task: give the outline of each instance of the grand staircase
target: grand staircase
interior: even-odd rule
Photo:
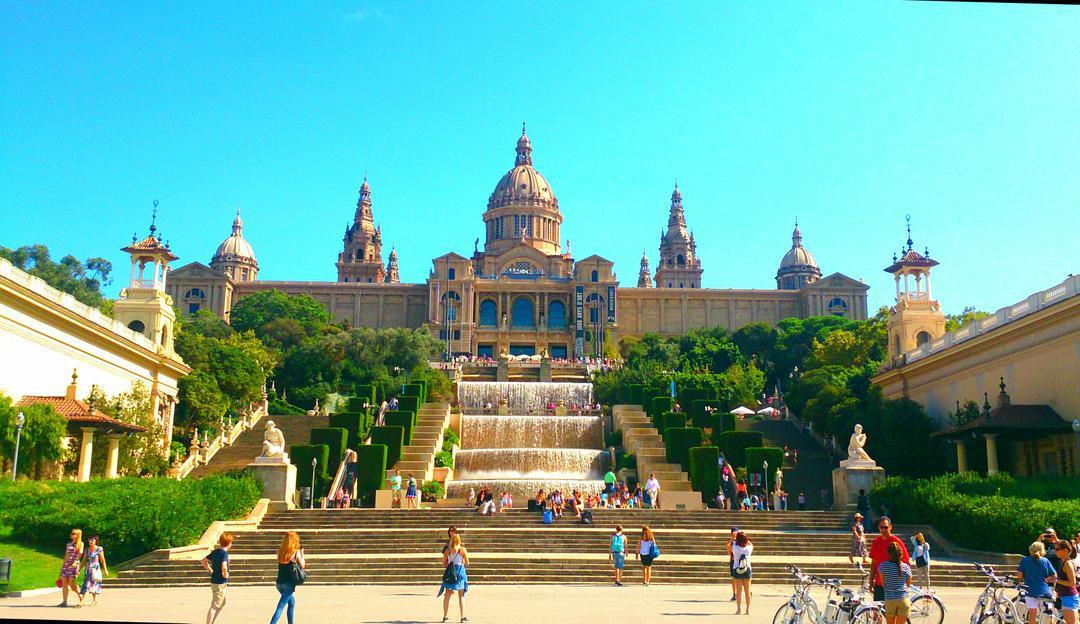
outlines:
[[[470,582],[495,584],[610,583],[607,543],[614,525],[622,523],[632,548],[643,524],[653,527],[663,554],[655,563],[653,583],[719,584],[729,579],[725,546],[732,525],[746,531],[755,544],[754,581],[786,584],[790,579],[784,567],[792,563],[814,573],[856,583],[861,577],[848,562],[847,514],[824,512],[747,512],[643,510],[595,510],[595,525],[583,525],[570,517],[542,526],[539,514],[517,509],[486,517],[469,510],[438,508],[430,510],[297,510],[267,514],[254,532],[237,533],[230,555],[231,585],[273,584],[276,572],[275,551],[285,532],[293,529],[302,536],[312,584],[436,584],[442,573],[440,554],[450,524],[459,528],[472,560],[469,572]],[[205,585],[206,577],[197,561],[151,561],[120,573],[113,586],[140,587]],[[943,586],[975,586],[982,580],[969,564],[934,561],[933,584]],[[631,560],[626,569],[628,582],[640,582],[642,569]]]
[[[797,499],[800,491],[806,494],[806,509],[811,510],[825,509],[825,501],[822,500],[822,489],[831,492],[832,485],[831,476],[832,465],[820,444],[808,434],[803,434],[792,422],[784,420],[765,420],[753,419],[738,421],[738,430],[755,431],[763,434],[766,446],[782,448],[787,445],[790,450],[798,449],[798,464],[791,456],[786,460],[783,469],[783,488],[788,494],[788,509],[797,509]]]
[[[258,422],[253,429],[243,432],[231,446],[223,448],[214,455],[208,464],[201,465],[192,470],[188,478],[195,478],[211,474],[242,469],[262,453],[265,425],[268,420],[272,420],[278,428],[282,430],[287,446],[309,444],[311,429],[328,427],[329,416],[292,415],[290,416],[273,416],[265,417]]]

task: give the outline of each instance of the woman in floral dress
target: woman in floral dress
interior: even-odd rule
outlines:
[[[862,565],[866,565],[868,554],[865,537],[865,531],[863,527],[863,517],[861,513],[855,513],[854,520],[851,529],[852,534],[851,539],[851,546],[849,556],[849,561],[855,564],[855,557],[860,558]]]
[[[79,594],[79,589],[76,581],[84,548],[81,529],[72,529],[70,536],[71,540],[66,546],[62,566],[57,583],[63,590],[63,601],[57,606],[68,607],[68,598],[70,590]]]
[[[85,558],[84,579],[80,596],[80,605],[84,596],[88,593],[93,595],[91,606],[96,606],[101,589],[102,579],[108,574],[103,549],[97,536],[89,537]]]

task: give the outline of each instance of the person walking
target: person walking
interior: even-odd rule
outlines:
[[[739,533],[738,527],[732,526],[729,539],[726,545],[726,549],[729,556],[729,574],[731,579],[732,591],[732,595],[729,601],[737,601],[736,590],[736,584],[734,575],[735,561],[733,549],[734,547],[736,538]]]
[[[614,572],[614,582],[616,586],[622,586],[622,575],[625,563],[625,557],[626,539],[621,525],[617,525],[611,539],[610,546],[609,559],[613,562]]]
[[[643,567],[643,585],[648,586],[651,580],[651,567],[654,560],[659,554],[659,549],[656,543],[654,533],[648,525],[644,525],[637,546],[636,553],[636,557],[640,560]]]
[[[865,532],[863,525],[863,515],[857,512],[854,516],[854,519],[851,528],[852,535],[851,540],[851,546],[849,556],[849,562],[854,563],[856,557],[860,558],[862,565],[868,564],[867,555],[868,555],[866,543]]]
[[[210,572],[210,584],[212,597],[206,618],[206,624],[213,624],[223,609],[226,603],[226,592],[229,574],[228,564],[229,556],[228,551],[234,539],[231,533],[223,532],[218,541],[218,547],[201,560],[201,564],[205,571]]]
[[[81,529],[72,529],[69,541],[66,546],[62,565],[57,582],[62,589],[63,599],[58,607],[69,607],[69,592],[74,592],[77,596],[80,592],[77,583],[77,578],[84,551]]]
[[[1039,605],[1039,598],[1050,598],[1054,595],[1050,585],[1056,581],[1056,572],[1051,562],[1046,556],[1046,550],[1043,542],[1035,541],[1029,547],[1029,555],[1021,560],[1016,570],[1018,578],[1028,587],[1025,602],[1027,610],[1027,620],[1029,624],[1036,624]]]
[[[901,563],[910,564],[910,558],[907,550],[902,540],[892,534],[892,525],[890,517],[884,516],[878,519],[879,535],[872,541],[870,550],[871,572],[873,583],[874,600],[880,601],[884,599],[884,585],[879,569],[880,564],[889,560],[888,548],[890,543],[897,544],[901,552]]]
[[[798,511],[805,511],[806,497],[804,492],[800,492],[797,499],[798,507]]]
[[[1077,549],[1074,543],[1067,540],[1060,540],[1055,546],[1055,553],[1062,563],[1056,574],[1055,590],[1061,603],[1061,612],[1066,624],[1077,624],[1077,615],[1080,608],[1080,595],[1078,591]]]
[[[417,500],[417,483],[412,473],[409,473],[406,492],[405,496],[406,500],[406,504],[408,508],[418,509]]]
[[[904,555],[902,542],[889,542],[887,549],[888,559],[879,565],[878,570],[883,580],[884,598],[886,624],[905,624],[910,613],[911,605],[908,595],[908,589],[912,581],[912,572],[909,564],[901,560]]]
[[[751,595],[751,585],[752,571],[751,556],[753,552],[753,546],[746,533],[741,531],[736,534],[732,551],[734,563],[732,570],[732,576],[736,596],[737,608],[736,614],[750,615]],[[745,599],[745,612],[741,607]]]
[[[466,568],[469,564],[468,550],[463,546],[460,535],[456,532],[451,535],[449,547],[443,554],[443,563],[445,567],[438,595],[443,597],[443,615],[442,622],[448,622],[448,616],[449,606],[452,594],[457,592],[459,600],[460,622],[468,622],[465,612],[465,596],[468,590],[468,582]]]
[[[610,496],[615,493],[617,478],[614,472],[609,468],[603,478],[605,485],[605,492]]]
[[[100,537],[93,536],[88,539],[85,555],[84,572],[84,580],[80,594],[80,606],[86,594],[92,594],[93,598],[91,606],[96,606],[100,595],[103,578],[108,575],[108,571],[103,549],[100,545]]]
[[[645,489],[646,495],[648,496],[651,508],[656,509],[660,509],[659,501],[659,497],[661,489],[659,480],[655,476],[655,474],[650,472],[649,478],[646,482]]]
[[[922,589],[929,589],[930,585],[930,546],[921,532],[911,537],[911,542],[913,546],[912,553],[915,564],[915,580]]]
[[[390,478],[392,494],[392,507],[395,503],[398,508],[401,508],[401,491],[402,479],[400,474],[400,470],[395,470],[394,475]]]
[[[296,532],[288,531],[285,536],[277,552],[278,569],[276,579],[276,588],[280,595],[278,603],[269,624],[276,624],[282,615],[283,610],[287,610],[287,620],[289,624],[294,624],[294,616],[296,601],[295,596],[296,586],[306,580],[304,550],[301,545],[299,536]]]

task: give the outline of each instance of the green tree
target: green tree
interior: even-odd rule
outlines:
[[[978,310],[972,306],[966,306],[960,314],[946,314],[945,332],[951,332],[956,331],[973,322],[988,317],[990,314],[984,311]]]
[[[768,324],[760,322],[756,322],[745,325],[732,333],[731,340],[736,345],[743,356],[747,358],[756,358],[760,360],[768,358],[776,347],[779,336],[777,329]]]
[[[194,370],[179,380],[178,397],[178,403],[176,413],[177,423],[188,429],[195,427],[205,429],[212,424],[216,424],[225,413],[229,406],[229,400],[219,388],[215,379],[210,373],[204,370]]]
[[[240,299],[233,307],[230,313],[230,322],[237,331],[252,330],[261,337],[263,329],[268,323],[277,319],[291,319],[296,321],[309,336],[331,322],[332,317],[326,307],[308,295],[291,295],[274,289],[250,294]]]
[[[86,402],[93,401],[95,409],[119,421],[145,428],[146,432],[126,433],[119,439],[118,474],[123,475],[162,475],[168,467],[165,449],[161,445],[163,429],[152,411],[152,397],[146,385],[140,382],[134,382],[130,391],[109,398],[95,385]],[[107,465],[108,445],[99,439],[93,447],[92,470],[103,475]]]
[[[112,264],[103,258],[91,257],[83,262],[71,255],[64,256],[59,262],[52,260],[48,247],[44,245],[38,244],[11,249],[0,245],[0,256],[8,260],[16,267],[43,280],[52,287],[72,295],[80,302],[99,309],[105,307],[108,300],[101,292],[102,286],[111,284],[110,274],[112,269]]]
[[[9,461],[15,456],[16,434],[16,419],[19,412],[23,413],[26,419],[19,440],[19,474],[24,475],[32,474],[37,478],[41,478],[48,463],[61,461],[65,458],[64,440],[67,436],[67,419],[47,405],[36,405],[17,408],[6,394],[0,393],[0,453]]]

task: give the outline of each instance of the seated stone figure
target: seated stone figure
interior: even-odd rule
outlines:
[[[264,440],[261,456],[266,457],[285,457],[285,438],[281,431],[272,420],[268,420],[265,427]]]
[[[864,449],[867,437],[863,432],[863,427],[859,424],[854,425],[854,431],[849,440],[848,451],[848,462],[853,463],[875,463]]]

